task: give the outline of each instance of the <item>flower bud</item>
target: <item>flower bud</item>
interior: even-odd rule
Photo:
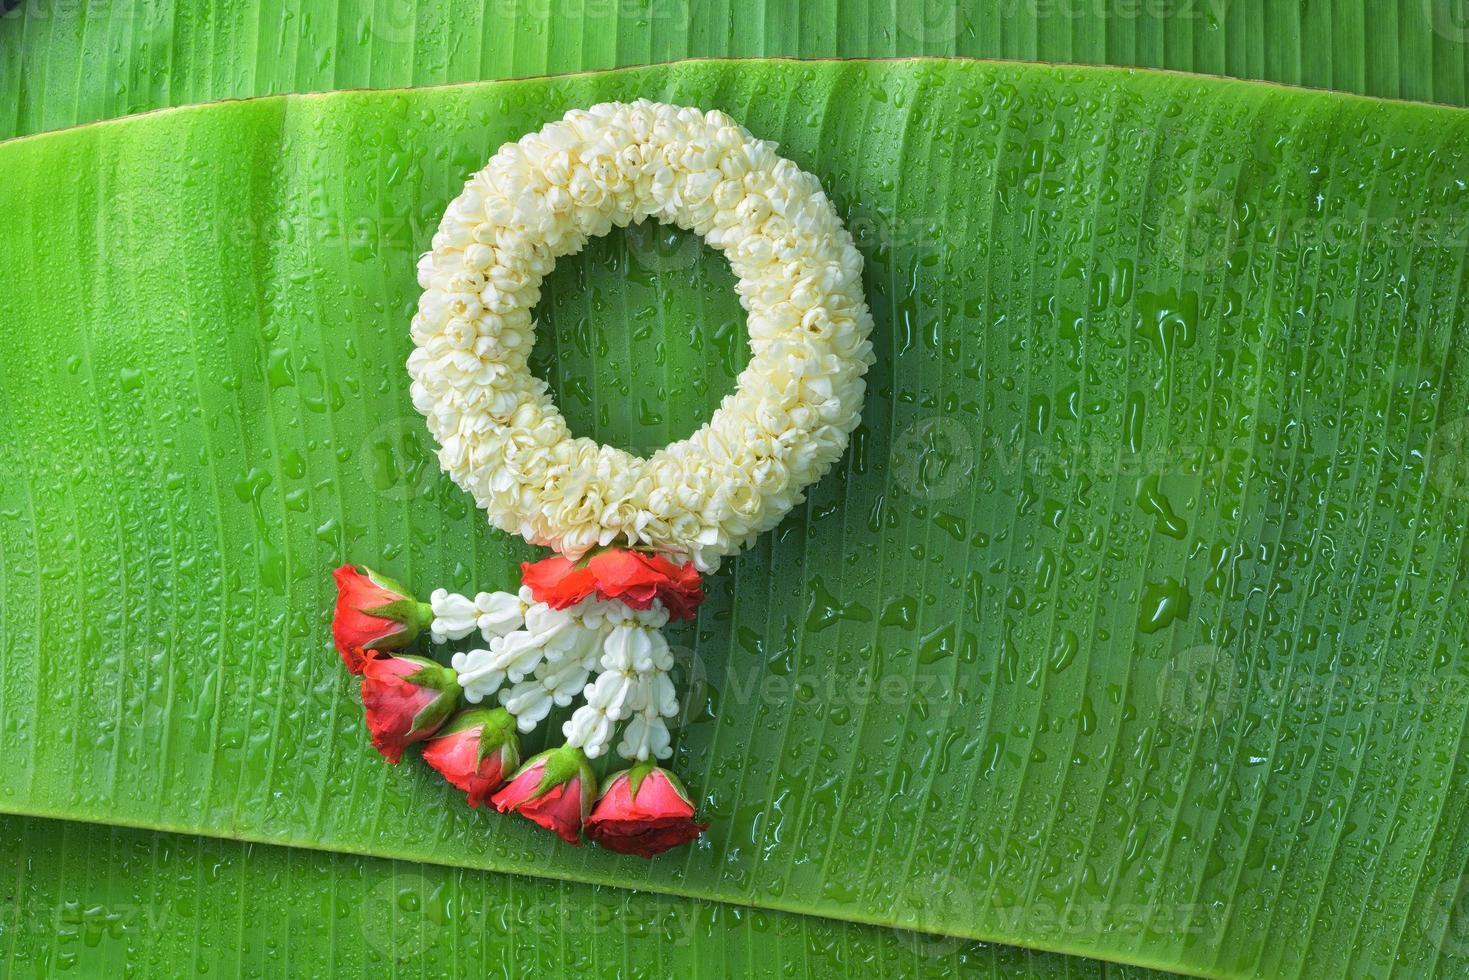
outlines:
[[[595,576],[583,565],[557,555],[534,563],[521,563],[523,585],[529,589],[534,599],[558,610],[574,606],[597,590]]]
[[[599,844],[617,852],[649,857],[697,838],[709,824],[694,822],[694,807],[677,777],[648,761],[615,774],[609,780],[586,823],[587,836]]]
[[[501,813],[513,811],[554,832],[568,843],[579,846],[581,828],[596,792],[596,778],[585,755],[579,748],[564,746],[535,755],[520,769],[506,786],[493,796],[492,802]]]
[[[409,645],[432,620],[432,611],[428,604],[415,601],[401,585],[369,568],[363,575],[351,564],[338,567],[333,572],[338,592],[333,622],[333,636],[337,649],[350,672],[362,675],[365,663],[378,653],[400,650]]]
[[[660,602],[674,620],[694,619],[696,608],[704,599],[700,575],[691,562],[676,564],[662,556],[629,549],[612,548],[594,555],[586,564],[597,579],[597,595],[604,600],[619,600],[633,609],[648,609],[655,600]]]
[[[425,761],[444,776],[451,784],[466,792],[470,807],[478,807],[505,781],[519,763],[519,744],[514,717],[507,710],[501,709],[470,709],[456,715],[426,743],[423,753]]]
[[[633,609],[644,610],[659,602],[673,620],[694,619],[696,607],[705,599],[700,576],[692,562],[677,564],[662,556],[632,549],[612,547],[600,551],[576,563],[558,555],[535,563],[522,563],[522,580],[534,599],[556,609],[569,608],[593,594],[603,601],[619,601]]]
[[[416,656],[396,655],[391,657],[367,660],[364,665],[361,692],[373,745],[390,763],[397,763],[407,745],[426,739],[438,730],[458,705],[461,690],[454,672],[432,660]]]

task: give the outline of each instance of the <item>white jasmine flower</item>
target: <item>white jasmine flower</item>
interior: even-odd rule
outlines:
[[[501,704],[517,718],[517,727],[523,733],[530,733],[549,712],[552,703],[550,694],[537,680],[527,680],[516,684],[508,690],[500,693]]]
[[[661,636],[649,629],[636,625],[623,624],[613,628],[607,638],[601,662],[604,669],[642,671],[651,670],[653,666],[652,657],[654,638],[661,640]]]
[[[589,621],[583,615],[584,603],[566,610],[556,610],[542,603],[534,603],[527,610],[522,628],[492,639],[489,647],[495,669],[503,671],[511,682],[518,682],[538,668],[543,662],[556,663],[565,658],[577,663],[600,650],[604,628],[601,613]]]
[[[581,747],[589,758],[595,758],[605,753],[608,744],[613,734],[614,721],[607,713],[589,705],[583,705],[574,712],[572,718],[563,725],[563,732],[566,736],[567,744]]]
[[[505,673],[493,667],[493,656],[490,650],[477,649],[453,654],[450,664],[457,673],[457,679],[464,692],[465,699],[472,703],[478,703],[497,692],[505,681]]]
[[[656,714],[644,712],[634,716],[626,726],[623,738],[617,747],[618,755],[630,760],[644,761],[650,758],[664,759],[672,755],[669,734],[663,719]]]
[[[524,620],[526,604],[522,596],[505,592],[479,592],[473,600],[465,596],[438,589],[431,594],[430,603],[434,616],[430,629],[433,640],[440,643],[461,639],[478,629],[487,641],[519,629]]]
[[[476,629],[479,612],[473,601],[462,595],[450,593],[443,589],[435,589],[430,596],[430,604],[434,617],[430,626],[431,638],[438,643],[461,639],[467,636]]]
[[[722,114],[640,100],[578,110],[500,149],[449,207],[417,272],[423,292],[410,329],[415,348],[408,361],[412,399],[440,446],[439,462],[501,528],[575,558],[593,546],[622,543],[689,557],[705,572],[779,522],[843,453],[862,404],[872,323],[861,288],[862,261],[819,182]],[[587,239],[647,218],[694,230],[729,258],[748,320],[752,358],[735,391],[700,431],[643,459],[572,436],[543,383],[528,371],[533,309],[556,258],[579,250]],[[515,633],[529,603],[498,592],[488,606],[475,599],[476,623],[488,640]],[[436,639],[467,635],[465,600],[446,608]],[[636,741],[643,749],[660,743],[652,721]]]
[[[521,589],[522,596],[505,592],[481,593],[476,597],[475,605],[478,612],[476,625],[487,642],[515,631],[523,625],[527,607],[528,589]]]
[[[585,702],[562,727],[568,745],[581,747],[591,759],[606,752],[616,723],[632,717],[629,727],[635,734],[623,740],[629,751],[618,750],[627,758],[645,759],[660,745],[667,752],[667,731],[660,717],[676,715],[678,708],[676,694],[667,673],[674,661],[663,635],[654,627],[624,621],[608,630],[599,661],[602,671],[583,691]]]
[[[560,660],[543,662],[532,676],[500,692],[500,699],[503,706],[517,717],[517,725],[522,732],[530,732],[545,718],[553,705],[563,707],[568,706],[585,684],[591,667],[585,662],[565,658]]]
[[[535,669],[543,660],[546,653],[542,637],[525,630],[518,630],[492,641],[490,650],[491,660],[497,670],[508,676],[512,682],[517,682]]]
[[[510,634],[492,644],[492,661],[497,668],[508,673],[513,686],[500,692],[501,703],[516,716],[520,731],[529,732],[545,718],[553,706],[566,707],[581,693],[603,650],[605,637],[610,629],[603,607],[628,608],[619,602],[603,602],[590,598],[567,610],[553,610],[538,603],[527,616],[527,629]]]

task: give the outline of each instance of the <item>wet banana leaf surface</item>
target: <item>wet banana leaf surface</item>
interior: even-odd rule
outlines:
[[[1469,118],[1462,111],[1158,73],[957,62],[707,62],[518,82],[264,99],[163,112],[0,144],[0,253],[27,259],[0,293],[9,349],[0,367],[0,623],[0,809],[640,889],[1213,975],[1457,974],[1465,962],[1453,925],[1466,858],[1464,572],[1469,386],[1463,360]],[[445,205],[496,147],[579,105],[641,97],[724,109],[823,181],[863,253],[879,358],[848,458],[776,532],[714,576],[697,622],[675,633],[686,702],[673,762],[713,825],[702,841],[649,863],[555,843],[525,823],[474,810],[423,766],[387,767],[363,739],[361,707],[330,643],[331,565],[369,557],[415,590],[504,588],[533,550],[498,533],[440,473],[406,387],[415,262]],[[577,432],[642,453],[693,431],[731,388],[746,357],[743,319],[724,260],[682,233],[640,226],[596,242],[546,280],[536,363]]]
[[[397,87],[544,75],[710,57],[858,58],[948,56],[1156,68],[1275,82],[1377,96],[1464,105],[1469,97],[1469,14],[1460,0],[1313,0],[1307,3],[1238,0],[905,0],[901,3],[842,0],[496,0],[151,0],[11,0],[0,22],[0,138],[175,105],[287,92]]]
[[[750,977],[999,977],[1035,980],[1157,980],[1167,975],[1042,952],[991,946],[963,940],[598,886],[212,838],[22,817],[0,817],[0,860],[8,870],[0,932],[0,966],[8,977],[292,976],[387,975],[398,977],[618,976],[655,978],[726,970]]]

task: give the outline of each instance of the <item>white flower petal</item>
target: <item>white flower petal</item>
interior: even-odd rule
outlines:
[[[518,595],[505,592],[486,593],[482,592],[476,597],[475,604],[477,612],[476,624],[487,642],[521,628],[524,623],[525,606]]]
[[[434,617],[430,625],[431,636],[434,641],[440,643],[464,638],[476,629],[478,612],[473,601],[462,595],[450,593],[443,589],[437,589],[430,595],[430,604]]]
[[[569,720],[563,724],[563,733],[568,745],[581,747],[588,757],[596,758],[605,753],[613,731],[613,721],[605,714],[589,706],[584,706],[577,709]]]
[[[470,651],[455,653],[451,659],[452,666],[457,673],[457,681],[463,689],[465,698],[472,703],[478,703],[495,693],[503,684],[505,677],[504,673],[494,667],[494,658],[490,650],[476,649]]]
[[[865,369],[872,363],[871,320],[861,286],[862,260],[819,182],[722,114],[640,100],[579,110],[500,149],[449,206],[417,273],[423,292],[410,331],[416,347],[409,359],[413,399],[440,445],[439,461],[501,528],[575,558],[595,544],[644,544],[666,554],[686,556],[705,572],[778,522],[843,453],[863,402]],[[727,256],[738,279],[754,355],[736,390],[700,431],[643,459],[573,436],[526,360],[532,342],[530,313],[556,257],[578,251],[588,238],[648,216],[695,230]],[[488,638],[519,629],[507,610],[479,625]],[[461,625],[445,617],[445,639]]]

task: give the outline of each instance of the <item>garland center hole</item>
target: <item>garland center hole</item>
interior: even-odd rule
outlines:
[[[694,233],[649,219],[589,241],[580,254],[562,257],[543,283],[541,298],[534,311],[538,331],[530,369],[551,385],[554,398],[572,433],[645,457],[672,442],[686,438],[709,420],[723,398],[735,390],[737,377],[750,358],[745,315],[736,291],[736,278],[726,259]]]

